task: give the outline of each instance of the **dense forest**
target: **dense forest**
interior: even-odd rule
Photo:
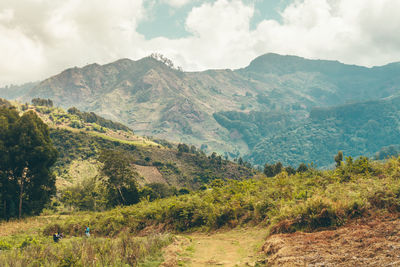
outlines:
[[[399,123],[400,101],[399,97],[388,98],[388,99],[343,105],[343,106],[328,108],[315,108],[311,110],[309,118],[302,123],[282,129],[280,133],[260,140],[258,144],[255,145],[252,153],[244,158],[256,164],[273,163],[280,160],[283,164],[297,165],[310,159],[319,167],[325,167],[330,165],[332,158],[338,150],[342,150],[345,154],[355,156],[366,155],[372,157],[384,147],[392,145],[396,145],[400,143],[400,136],[398,131]]]

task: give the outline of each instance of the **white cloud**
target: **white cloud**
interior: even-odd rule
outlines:
[[[253,5],[249,5],[240,0],[217,0],[213,2],[205,1],[199,6],[194,7],[186,18],[185,27],[192,36],[176,39],[160,37],[148,40],[136,31],[137,24],[146,18],[147,14],[143,6],[143,0],[2,0],[0,6],[0,84],[37,80],[59,72],[67,67],[78,66],[93,62],[104,63],[123,57],[137,59],[153,52],[160,52],[169,57],[186,70],[200,70],[208,68],[238,68],[247,65],[254,57],[269,52],[298,55],[313,58],[335,59],[347,63],[366,65],[380,65],[400,59],[400,17],[397,13],[400,8],[400,0],[296,0],[281,12],[282,22],[271,20],[261,21],[254,29],[250,30],[250,22],[256,11]],[[187,4],[188,0],[160,0],[176,6]],[[153,7],[158,8],[155,1]]]
[[[186,29],[192,36],[175,40],[163,38],[157,38],[149,41],[149,46],[171,58],[179,65],[183,66],[185,70],[202,70],[208,68],[232,68],[244,65],[249,62],[249,59],[254,56],[253,52],[247,49],[250,43],[249,36],[250,20],[254,12],[253,8],[245,5],[240,0],[227,1],[229,0],[219,0],[214,3],[206,3],[198,7],[193,8],[186,20]]]
[[[345,63],[370,66],[375,65],[380,65],[400,60],[400,35],[395,34],[400,32],[400,16],[396,15],[400,7],[400,0],[296,0],[281,12],[282,19],[281,23],[274,20],[265,20],[260,22],[254,30],[250,30],[250,21],[255,12],[253,5],[247,5],[238,0],[218,0],[213,3],[205,3],[198,7],[194,7],[186,19],[186,28],[193,36],[174,40],[163,38],[156,38],[147,42],[147,47],[151,50],[160,52],[166,55],[188,70],[202,70],[208,68],[239,68],[245,66],[255,57],[268,52],[297,55],[310,58],[317,58],[339,60]]]
[[[0,2],[0,55],[2,59],[0,63],[0,84],[15,83],[42,79],[61,71],[66,68],[93,62],[105,63],[123,57],[137,58],[146,55],[143,50],[144,37],[136,32],[137,23],[145,16],[141,0],[87,0],[83,1],[75,0],[10,0]]]
[[[265,20],[259,23],[254,31],[249,29],[249,22],[255,11],[253,6],[246,6],[240,1],[217,0],[214,4],[204,4],[200,7],[193,9],[186,21],[188,31],[194,33],[194,37],[183,40],[175,45],[185,43],[188,47],[183,46],[178,50],[188,62],[197,62],[197,68],[236,68],[244,66],[256,56],[270,52],[299,55],[305,57],[338,60],[346,63],[372,66],[400,60],[400,29],[400,18],[397,14],[400,9],[400,0],[296,0],[281,12],[282,20],[281,24],[274,20]]]
[[[161,1],[173,7],[177,7],[178,8],[183,6],[189,3],[191,1],[189,0],[163,0]]]

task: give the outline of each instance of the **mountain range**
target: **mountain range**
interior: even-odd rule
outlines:
[[[346,156],[373,155],[383,147],[400,143],[399,127],[400,75],[400,62],[372,68],[344,64],[337,61],[314,60],[293,56],[284,56],[276,54],[266,54],[255,59],[245,68],[234,70],[208,70],[200,72],[184,72],[153,57],[148,57],[135,61],[124,58],[106,65],[93,64],[78,68],[71,68],[40,82],[0,89],[0,97],[29,101],[36,97],[52,99],[56,105],[64,107],[74,106],[83,111],[92,111],[102,116],[128,125],[136,134],[193,144],[208,152],[216,151],[232,158],[240,156],[257,165],[281,161],[286,164],[296,165],[302,162],[313,162],[320,167],[329,166],[338,150],[343,150]]]

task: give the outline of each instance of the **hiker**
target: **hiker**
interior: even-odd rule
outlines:
[[[53,236],[53,241],[57,243],[63,236],[63,235],[58,232],[56,233],[54,233]]]
[[[85,232],[86,236],[89,237],[90,237],[90,230],[89,226],[87,226]]]

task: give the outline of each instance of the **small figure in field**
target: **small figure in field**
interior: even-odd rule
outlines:
[[[57,233],[54,233],[53,236],[53,241],[57,243],[59,240],[63,238],[63,234],[61,232],[61,235],[58,231]]]
[[[86,228],[85,233],[86,237],[90,237],[90,230],[89,226],[86,226]]]

